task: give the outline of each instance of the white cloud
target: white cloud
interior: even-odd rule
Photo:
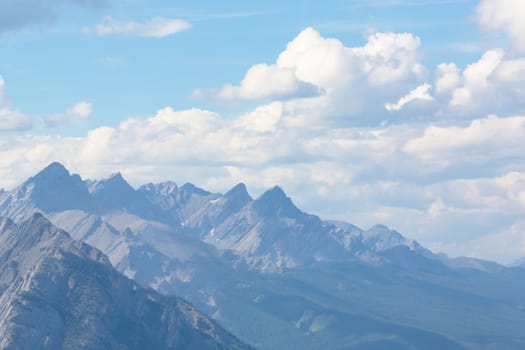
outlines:
[[[39,118],[30,116],[25,114],[18,109],[11,106],[11,104],[4,92],[5,84],[4,80],[0,75],[0,131],[7,132],[21,132],[44,126],[51,127],[76,121],[84,121],[90,118],[92,113],[92,104],[84,101],[80,101],[75,104],[65,112],[60,114],[56,114]]]
[[[160,17],[156,17],[146,22],[120,22],[109,16],[104,18],[103,22],[91,28],[87,27],[82,30],[88,34],[93,33],[100,36],[118,35],[127,36],[162,38],[188,29],[192,26],[187,22],[180,19],[172,19]]]
[[[69,109],[63,114],[58,114],[50,116],[44,119],[47,126],[55,126],[61,124],[69,123],[75,121],[83,121],[87,120],[91,117],[92,113],[92,104],[84,101],[80,101],[82,102],[78,102]]]
[[[452,63],[445,63],[438,65],[437,70],[437,76],[435,84],[435,90],[437,94],[442,94],[450,91],[457,87],[461,83],[460,71],[456,64]]]
[[[376,33],[369,36],[365,45],[361,47],[346,47],[339,40],[323,38],[317,31],[311,28],[307,28],[288,44],[286,50],[281,53],[277,61],[278,66],[294,70],[298,79],[309,83],[324,89],[333,89],[356,81],[365,78],[371,86],[380,86],[402,81],[414,75],[419,75],[422,71],[422,65],[418,62],[419,54],[420,39],[408,33],[399,34],[393,33]]]
[[[251,67],[239,85],[229,84],[214,90],[194,90],[194,96],[201,97],[213,96],[223,99],[271,99],[283,101],[285,112],[294,116],[286,119],[287,125],[313,124],[317,119],[317,127],[340,125],[377,125],[386,120],[395,122],[426,119],[452,120],[458,117],[473,119],[489,114],[519,114],[525,107],[525,88],[522,83],[525,78],[525,58],[511,58],[501,49],[490,49],[474,62],[461,69],[454,63],[440,63],[434,70],[434,81],[430,85],[428,71],[420,62],[420,39],[409,33],[375,33],[369,36],[365,44],[357,47],[346,46],[338,39],[326,38],[313,28],[306,28],[290,41],[273,64],[258,64]],[[401,111],[396,119],[386,111]],[[415,103],[416,108],[402,108],[416,101],[429,103]]]
[[[313,114],[331,115],[334,119],[349,118],[376,121],[385,115],[377,101],[385,103],[398,96],[424,76],[425,70],[419,61],[419,53],[420,39],[408,33],[399,34],[391,33],[376,33],[369,36],[365,45],[360,47],[348,47],[336,39],[323,37],[314,28],[306,28],[297,35],[279,55],[274,64],[258,64],[251,67],[239,85],[227,85],[217,90],[195,90],[194,96],[199,97],[212,95],[224,99],[273,99],[286,100],[285,110],[304,110],[309,109],[308,116],[297,116],[298,123],[303,123],[306,117],[311,123]],[[371,99],[375,100],[376,110],[370,110],[367,103]]]
[[[72,108],[68,110],[66,114],[76,119],[84,120],[89,119],[92,113],[92,104],[87,102],[82,101],[75,104]]]
[[[525,2],[521,0],[482,0],[476,9],[476,20],[482,28],[489,30],[500,30],[506,33],[511,39],[516,49],[525,52],[525,21],[523,20],[525,17]]]
[[[521,85],[525,78],[525,58],[517,58],[519,59],[507,60],[502,61],[495,73],[496,78],[500,81],[509,83],[523,93],[523,85]]]
[[[525,117],[521,116],[501,118],[494,116],[490,116],[486,118],[473,120],[469,125],[464,127],[458,126],[441,127],[437,126],[430,126],[426,128],[422,136],[409,140],[404,147],[404,151],[435,165],[447,166],[455,162],[471,161],[476,163],[481,159],[485,161],[489,159],[501,159],[507,157],[523,157],[523,141],[525,137]]]
[[[425,69],[419,61],[420,56],[419,49],[421,43],[420,38],[410,33],[377,33],[368,37],[368,42],[364,47],[351,49],[352,52],[363,58],[362,67],[368,75],[368,80],[372,86],[377,86],[401,82],[409,77],[414,77],[419,78],[423,74]]]
[[[462,70],[454,63],[442,63],[435,68],[435,80],[432,85],[424,82],[428,77],[427,70],[420,62],[420,39],[412,34],[376,33],[369,36],[364,46],[348,47],[336,39],[322,37],[315,29],[307,28],[297,35],[279,55],[274,64],[259,64],[251,67],[239,85],[227,85],[217,90],[195,90],[194,96],[214,96],[223,99],[275,99],[284,101],[284,110],[295,117],[286,118],[288,125],[312,124],[317,118],[317,126],[325,125],[332,128],[334,124],[358,125],[375,125],[392,117],[386,111],[404,111],[396,121],[427,118],[450,120],[459,116],[470,120],[491,113],[516,114],[525,108],[525,88],[521,82],[525,79],[525,58],[510,59],[502,49],[492,49],[483,54],[478,61],[472,63]],[[417,109],[403,109],[408,104],[417,101],[434,101],[433,103],[417,104]]]
[[[221,99],[254,99],[277,98],[286,98],[290,96],[295,97],[303,95],[305,96],[318,94],[317,89],[313,86],[296,79],[293,69],[281,68],[275,65],[258,64],[251,67],[246,74],[239,86],[228,85],[222,88],[218,93],[217,97]]]
[[[489,84],[488,79],[494,72],[501,63],[504,55],[503,50],[497,49],[487,51],[480,60],[467,66],[463,73],[464,82],[464,86],[454,90],[452,99],[449,103],[453,106],[469,106],[472,102],[475,93],[480,90],[486,90]]]
[[[258,107],[253,111],[239,117],[235,123],[235,126],[247,130],[259,132],[275,132],[282,117],[283,113],[283,104],[280,102],[274,102],[270,104]]]
[[[460,116],[472,119],[484,114],[512,114],[521,113],[525,107],[525,87],[522,82],[525,78],[525,58],[511,58],[501,49],[490,49],[483,54],[478,61],[471,63],[462,71],[453,63],[444,63],[437,66],[435,73],[434,92],[435,90],[437,103],[433,106],[434,110],[429,110],[429,114],[433,113],[441,118],[451,119]]]
[[[446,212],[447,208],[447,207],[443,200],[440,198],[437,199],[431,203],[430,207],[428,209],[428,214],[430,218],[435,219],[442,215],[445,210]]]
[[[520,216],[525,208],[525,172],[512,171],[501,174],[495,177],[484,177],[461,179],[462,178],[438,182],[425,187],[425,196],[429,198],[436,198],[431,204],[428,211],[431,216],[435,217],[455,212],[474,212],[498,214],[509,216]]]
[[[4,79],[0,75],[0,131],[11,131],[24,130],[28,129],[32,127],[32,119],[18,110],[12,108],[8,99],[5,95],[4,91],[5,83]]]
[[[404,107],[407,104],[413,101],[433,101],[434,99],[429,92],[432,87],[430,84],[423,84],[412,90],[405,96],[401,97],[396,104],[389,103],[385,104],[385,108],[389,111],[398,111]]]
[[[286,48],[279,56],[277,60],[277,66],[294,71],[298,80],[306,82],[324,89],[329,89],[342,82],[346,82],[351,72],[350,60],[347,56],[347,51],[344,45],[338,39],[325,39],[317,31],[312,28],[308,28],[299,33],[296,38],[289,42]]]

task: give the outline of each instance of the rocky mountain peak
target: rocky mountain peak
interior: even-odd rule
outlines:
[[[36,179],[47,178],[67,177],[71,176],[69,172],[61,163],[57,162],[53,162],[43,169],[33,177]]]
[[[402,245],[406,245],[409,243],[407,239],[398,232],[387,227],[383,225],[375,225],[366,231],[362,233],[362,237],[365,244],[376,251],[380,251],[390,249]]]
[[[283,216],[297,219],[306,214],[305,214],[297,208],[286,194],[281,187],[275,185],[274,187],[265,192],[258,198],[254,202],[254,208],[263,216]]]
[[[232,198],[238,199],[244,202],[248,202],[252,200],[252,199],[248,192],[245,184],[243,183],[239,183],[227,192],[225,193],[224,197],[228,199],[234,199]]]
[[[33,177],[30,178],[14,190],[4,194],[0,206],[5,210],[4,214],[8,214],[12,218],[17,218],[26,212],[28,208],[37,208],[46,213],[55,212],[68,209],[87,209],[90,205],[90,200],[88,191],[85,184],[78,174],[71,175],[69,171],[60,163],[54,162],[49,165]]]
[[[121,173],[117,172],[109,176],[108,178],[96,181],[90,186],[90,193],[95,194],[101,192],[118,192],[116,193],[135,191],[123,177]]]
[[[173,194],[179,189],[176,183],[172,181],[165,181],[160,183],[149,183],[144,185],[139,188],[139,191],[145,192],[155,196],[168,196]]]
[[[198,187],[193,184],[189,183],[185,183],[180,189],[181,192],[189,194],[195,194],[205,196],[211,194],[211,193]]]
[[[43,169],[33,177],[29,178],[25,183],[31,183],[39,187],[62,187],[66,186],[71,187],[84,187],[81,179],[79,175],[75,174],[72,175],[63,165],[57,162],[53,162]]]

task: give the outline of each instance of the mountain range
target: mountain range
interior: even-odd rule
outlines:
[[[188,303],[176,297],[163,296],[130,280],[115,270],[105,255],[96,249],[82,242],[73,240],[66,232],[59,230],[40,214],[36,213],[18,225],[6,218],[0,219],[0,349],[7,349],[222,349],[248,349],[233,336],[204,316]]]
[[[525,269],[506,267],[493,262],[470,258],[453,258],[434,253],[382,224],[365,230],[348,223],[323,220],[298,209],[282,189],[276,185],[254,200],[241,183],[224,194],[212,193],[190,184],[179,186],[172,181],[132,188],[119,172],[103,180],[84,180],[78,175],[71,174],[60,163],[53,163],[14,189],[0,193],[0,215],[13,220],[13,225],[23,225],[39,211],[54,225],[67,232],[74,238],[99,249],[116,269],[128,277],[163,294],[183,297],[245,342],[261,349],[518,349],[525,348],[525,333],[521,322],[525,319]]]

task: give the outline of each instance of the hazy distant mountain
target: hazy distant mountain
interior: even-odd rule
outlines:
[[[88,210],[92,209],[92,202],[86,185],[78,175],[70,175],[68,171],[59,163],[52,163],[36,175],[28,179],[22,184],[12,191],[2,193],[0,196],[0,210],[3,215],[18,221],[31,216],[34,211],[39,210],[47,213],[61,211],[69,209],[75,209]]]
[[[348,260],[356,257],[350,253],[345,248],[330,236],[331,227],[323,223],[318,217],[304,213],[298,209],[279,187],[274,187],[252,201],[246,201],[246,205],[215,226],[205,234],[204,241],[222,250],[230,250],[241,256],[248,265],[255,267],[264,271],[269,271],[295,267],[318,261]]]
[[[142,288],[113,269],[107,258],[99,251],[81,242],[72,240],[67,233],[56,228],[39,214],[34,214],[31,218],[17,225],[8,219],[0,219],[0,348],[5,349],[208,349],[240,349],[247,348],[213,322],[199,313],[189,304],[175,297],[164,297],[151,290]]]
[[[56,225],[104,252],[115,267],[127,276],[162,292],[181,295],[242,339],[262,349],[487,349],[495,348],[518,349],[525,348],[525,337],[520,321],[525,319],[525,300],[521,291],[525,289],[525,273],[520,269],[508,269],[496,263],[470,258],[452,258],[434,253],[395,231],[380,225],[364,230],[348,223],[327,221],[301,211],[280,187],[274,187],[253,200],[242,183],[224,194],[212,193],[191,184],[180,186],[171,181],[144,185],[135,191],[119,173],[100,181],[83,180],[55,163],[15,189],[0,194],[0,212],[19,222],[39,209]],[[35,181],[45,173],[47,181]],[[76,191],[73,197],[67,191]]]

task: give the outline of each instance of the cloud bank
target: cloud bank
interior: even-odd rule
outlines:
[[[473,120],[468,126],[425,126],[408,124],[377,127],[349,127],[312,129],[313,125],[289,125],[295,116],[284,102],[273,102],[231,119],[203,109],[177,110],[165,107],[149,118],[130,118],[113,127],[97,127],[81,137],[15,135],[4,140],[0,147],[0,156],[5,164],[0,172],[0,181],[10,186],[54,160],[59,160],[75,171],[92,178],[102,177],[118,169],[136,185],[146,182],[172,179],[182,183],[190,181],[206,188],[224,191],[238,182],[246,182],[254,195],[275,184],[281,184],[300,205],[327,218],[346,219],[365,226],[384,221],[426,244],[456,254],[468,254],[504,260],[524,255],[522,247],[509,242],[505,252],[496,252],[482,242],[497,231],[514,228],[525,209],[525,154],[520,150],[525,134],[525,116],[505,117],[492,116]],[[456,244],[456,246],[441,247],[437,244]]]

